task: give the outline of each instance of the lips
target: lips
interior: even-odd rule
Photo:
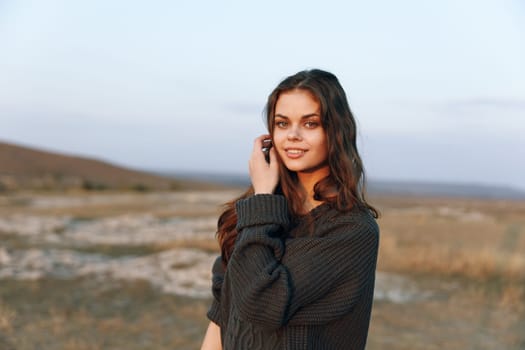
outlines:
[[[287,148],[285,149],[286,155],[290,158],[298,158],[303,156],[307,150],[295,148]]]

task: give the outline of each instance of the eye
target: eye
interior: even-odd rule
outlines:
[[[306,121],[308,122],[304,122],[306,123],[304,124],[306,128],[312,129],[317,127],[318,125],[319,127],[319,123],[314,121]]]
[[[281,121],[275,121],[275,126],[279,128],[284,128],[289,124],[285,121],[279,120]]]

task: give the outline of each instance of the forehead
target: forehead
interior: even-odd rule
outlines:
[[[279,114],[290,117],[297,115],[301,116],[307,114],[316,113],[320,113],[320,104],[316,97],[308,90],[302,89],[296,89],[283,92],[278,97],[275,108],[275,114]]]

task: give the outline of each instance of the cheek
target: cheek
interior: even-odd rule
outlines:
[[[321,149],[327,149],[327,143],[326,134],[325,136],[324,132],[320,132],[313,135],[312,135],[311,139],[311,143],[313,144]]]
[[[282,130],[276,129],[275,129],[272,137],[274,145],[275,145],[278,147],[286,140],[286,136]]]

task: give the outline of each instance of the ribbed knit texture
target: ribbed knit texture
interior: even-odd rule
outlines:
[[[213,266],[212,288],[214,299],[208,314],[209,319],[220,325],[223,350],[272,349],[300,350],[311,349],[365,349],[372,305],[379,237],[379,229],[375,220],[367,210],[357,208],[342,214],[325,203],[317,207],[293,226],[289,220],[286,199],[278,195],[256,195],[236,202],[238,238],[230,260],[225,271],[219,257]]]

